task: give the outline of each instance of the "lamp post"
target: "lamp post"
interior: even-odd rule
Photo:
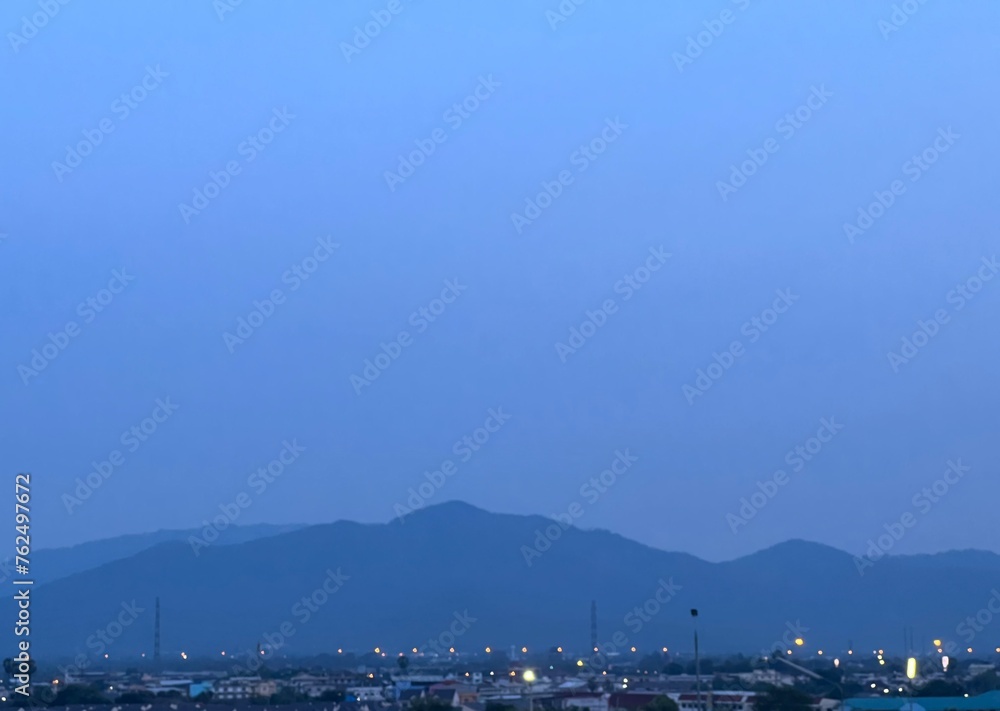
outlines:
[[[533,711],[533,698],[531,689],[531,685],[536,679],[535,672],[531,669],[526,669],[523,674],[523,679],[525,682],[527,687],[529,702],[529,711]]]
[[[698,609],[691,609],[690,613],[694,623],[694,642],[696,673],[697,703],[699,711],[704,711],[702,700],[702,692],[700,668],[699,641],[698,635],[697,620],[699,613]]]

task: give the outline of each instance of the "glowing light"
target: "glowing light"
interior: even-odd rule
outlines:
[[[947,671],[950,665],[950,657],[946,655],[942,657],[942,661],[943,671]]]
[[[907,660],[906,674],[908,679],[912,680],[916,678],[918,670],[917,665],[917,658],[912,657]]]
[[[664,653],[668,652],[668,648],[663,646],[662,651]]]
[[[802,638],[796,638],[795,641],[795,645],[800,647],[804,645],[805,643],[804,639]]]
[[[485,649],[485,651],[487,654],[491,653],[491,648],[487,646]]]
[[[375,653],[378,654],[381,652],[380,647],[375,647],[374,650]]]
[[[342,654],[343,652],[342,648],[338,648],[337,652],[338,654]]]
[[[413,647],[411,652],[415,654],[418,653],[418,649],[417,647]]]
[[[631,647],[631,652],[636,652],[636,647],[632,646],[634,647]]]
[[[838,668],[839,668],[840,664],[840,659],[838,658],[837,657],[834,661],[834,666]]]
[[[450,647],[449,650],[450,653],[455,653],[455,649],[454,647]]]
[[[968,653],[973,653],[973,648],[969,647],[967,650]]]
[[[534,682],[537,678],[535,672],[530,669],[526,669],[523,674],[523,678],[525,682],[530,683]]]
[[[226,652],[224,650],[222,651],[221,652],[221,656],[226,656]]]
[[[527,653],[527,647],[522,647],[521,650],[522,653]]]
[[[182,652],[181,655],[182,659],[186,659],[185,660],[188,658],[185,652]]]
[[[821,656],[824,654],[823,650],[818,650],[818,655]]]
[[[563,652],[563,648],[561,646],[557,647],[557,653],[561,653]]]
[[[584,665],[584,661],[581,659],[576,662],[576,665],[579,667],[583,667]]]
[[[933,640],[934,647],[941,647],[942,645],[942,640],[938,639]]]

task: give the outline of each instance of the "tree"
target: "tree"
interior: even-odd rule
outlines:
[[[656,697],[649,703],[642,707],[643,711],[679,711],[679,707],[673,700],[666,696],[661,695]]]
[[[1000,690],[1000,678],[995,671],[987,671],[969,680],[967,687],[967,691],[972,695],[980,695],[991,691]]]
[[[16,667],[17,665],[14,659],[10,658],[5,658],[3,661],[3,667],[7,677],[11,677],[17,672]],[[34,675],[37,667],[34,659],[30,659],[28,662],[28,675]]]
[[[410,663],[409,658],[405,654],[401,654],[397,659],[397,665],[402,673],[405,674],[408,668]]]
[[[956,697],[963,696],[965,692],[964,688],[956,682],[941,680],[931,680],[916,691],[916,697]]]
[[[290,687],[283,687],[269,697],[270,704],[291,704],[308,700],[308,697],[303,694],[297,692]]]
[[[812,703],[812,698],[803,692],[791,687],[770,686],[757,697],[754,703],[755,711],[810,711]]]
[[[90,686],[73,684],[62,687],[50,705],[57,706],[65,706],[81,704],[109,704],[110,702],[102,693]]]
[[[142,690],[138,691],[128,691],[121,694],[117,697],[116,702],[120,704],[145,704],[152,701],[157,697],[152,692]]]
[[[409,707],[414,711],[444,711],[452,709],[451,704],[433,696],[424,696],[412,700]]]

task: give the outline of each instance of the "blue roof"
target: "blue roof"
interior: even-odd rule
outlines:
[[[993,691],[974,697],[945,697],[887,698],[878,697],[864,698],[854,698],[845,700],[844,705],[845,711],[851,709],[858,711],[1000,711],[1000,691]]]

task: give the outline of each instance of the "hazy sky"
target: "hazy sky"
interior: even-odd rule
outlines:
[[[1000,5],[988,1],[906,3],[911,15],[887,2],[563,2],[530,2],[189,0],[156,4],[15,1],[4,4],[0,75],[5,101],[0,204],[3,329],[0,444],[8,472],[32,471],[35,545],[63,545],[122,533],[198,526],[243,498],[237,522],[387,521],[449,459],[416,503],[461,499],[493,511],[555,515],[574,509],[580,527],[604,527],[655,546],[722,560],[792,538],[817,540],[857,553],[906,513],[913,517],[895,552],[974,547],[996,550],[999,279],[989,261],[1000,252],[996,184]],[[270,481],[253,473],[283,453],[288,466]],[[486,424],[493,430],[475,452],[460,442]]]

